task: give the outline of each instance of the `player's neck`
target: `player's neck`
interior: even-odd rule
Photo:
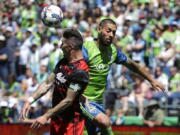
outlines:
[[[69,63],[75,62],[79,60],[84,58],[82,54],[82,51],[79,51],[75,50],[77,51],[72,51],[71,55],[68,57],[68,59]]]
[[[96,43],[99,49],[103,51],[103,50],[107,50],[108,48],[108,46],[104,45],[103,44],[100,40],[97,40]]]

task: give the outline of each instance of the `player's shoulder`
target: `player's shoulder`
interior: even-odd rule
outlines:
[[[89,70],[87,64],[86,65],[85,61],[82,60],[80,64],[78,65],[76,71],[75,69],[72,75],[72,80],[76,80],[88,82],[89,78],[89,73],[88,72]]]
[[[79,78],[79,77],[84,76],[88,76],[88,70],[84,69],[79,69],[75,71],[74,74],[75,75]]]
[[[121,49],[116,46],[117,45],[112,44],[111,43],[111,48],[118,53],[122,53],[125,54],[120,50]]]
[[[94,56],[95,52],[98,52],[97,48],[96,43],[93,39],[92,41],[85,41],[83,44],[82,52],[86,62],[88,62],[90,58]]]
[[[115,44],[111,44],[110,47],[111,48],[115,50],[117,50],[117,46],[116,48]]]
[[[84,58],[79,61],[77,66],[79,70],[82,70],[88,72],[89,71],[88,66]]]
[[[118,53],[122,53],[122,51],[113,44],[111,44],[110,47],[112,49],[110,49],[112,52],[112,54],[117,55]]]

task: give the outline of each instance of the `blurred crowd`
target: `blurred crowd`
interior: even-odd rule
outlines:
[[[160,92],[154,92],[148,82],[141,78],[124,67],[120,65],[113,65],[107,81],[107,91],[104,97],[105,99],[106,110],[109,116],[117,116],[114,124],[123,124],[122,118],[125,116],[137,116],[140,118],[146,118],[145,110],[148,109],[148,104],[152,99],[158,101],[158,106],[163,108],[164,117],[169,115],[178,116],[179,112],[173,113],[167,111],[172,110],[178,111],[177,107],[180,105],[180,16],[180,2],[177,0],[1,0],[0,3],[0,88],[0,122],[17,122],[23,103],[27,98],[38,86],[42,82],[47,78],[48,73],[52,72],[55,65],[63,56],[62,50],[60,48],[62,31],[66,28],[73,27],[79,29],[85,40],[92,40],[97,38],[97,28],[99,21],[107,17],[114,20],[118,26],[114,43],[118,47],[129,57],[143,66],[151,74],[164,85],[166,89],[166,93]],[[54,4],[60,6],[63,11],[64,18],[59,28],[47,27],[41,21],[41,9],[50,4]],[[33,105],[29,117],[33,118],[38,116],[45,112],[51,104],[50,98],[52,93],[50,91],[46,96]]]

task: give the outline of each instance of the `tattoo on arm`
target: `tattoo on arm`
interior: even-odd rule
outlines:
[[[122,64],[125,65],[127,68],[140,75],[147,80],[151,82],[153,79],[151,75],[147,73],[148,72],[144,69],[146,68],[144,68],[134,61],[130,59],[129,59],[124,63]]]
[[[52,89],[54,85],[53,86],[55,78],[55,74],[53,73],[51,73],[46,80],[47,81],[45,81],[42,83],[40,85],[32,95],[32,96],[34,99],[35,100],[39,99],[41,97],[47,93],[48,91]]]

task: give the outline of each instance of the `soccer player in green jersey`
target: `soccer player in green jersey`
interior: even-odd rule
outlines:
[[[113,134],[109,128],[110,128],[111,124],[109,117],[105,114],[105,110],[103,104],[103,96],[105,89],[108,72],[110,69],[110,67],[113,63],[122,64],[128,68],[136,73],[137,73],[150,82],[150,83],[154,89],[159,91],[164,90],[164,87],[150,75],[146,72],[144,68],[139,66],[138,64],[130,59],[129,59],[118,49],[112,44],[113,39],[114,39],[117,27],[116,23],[113,20],[109,19],[105,19],[100,22],[98,29],[98,36],[97,41],[88,41],[84,43],[83,48],[83,55],[89,67],[90,80],[88,85],[83,94],[86,98],[80,102],[81,108],[83,112],[87,117],[86,124],[86,128],[88,132],[89,135],[96,135],[98,131],[99,132],[100,132],[104,135],[106,135]],[[96,127],[101,127],[99,128]]]

